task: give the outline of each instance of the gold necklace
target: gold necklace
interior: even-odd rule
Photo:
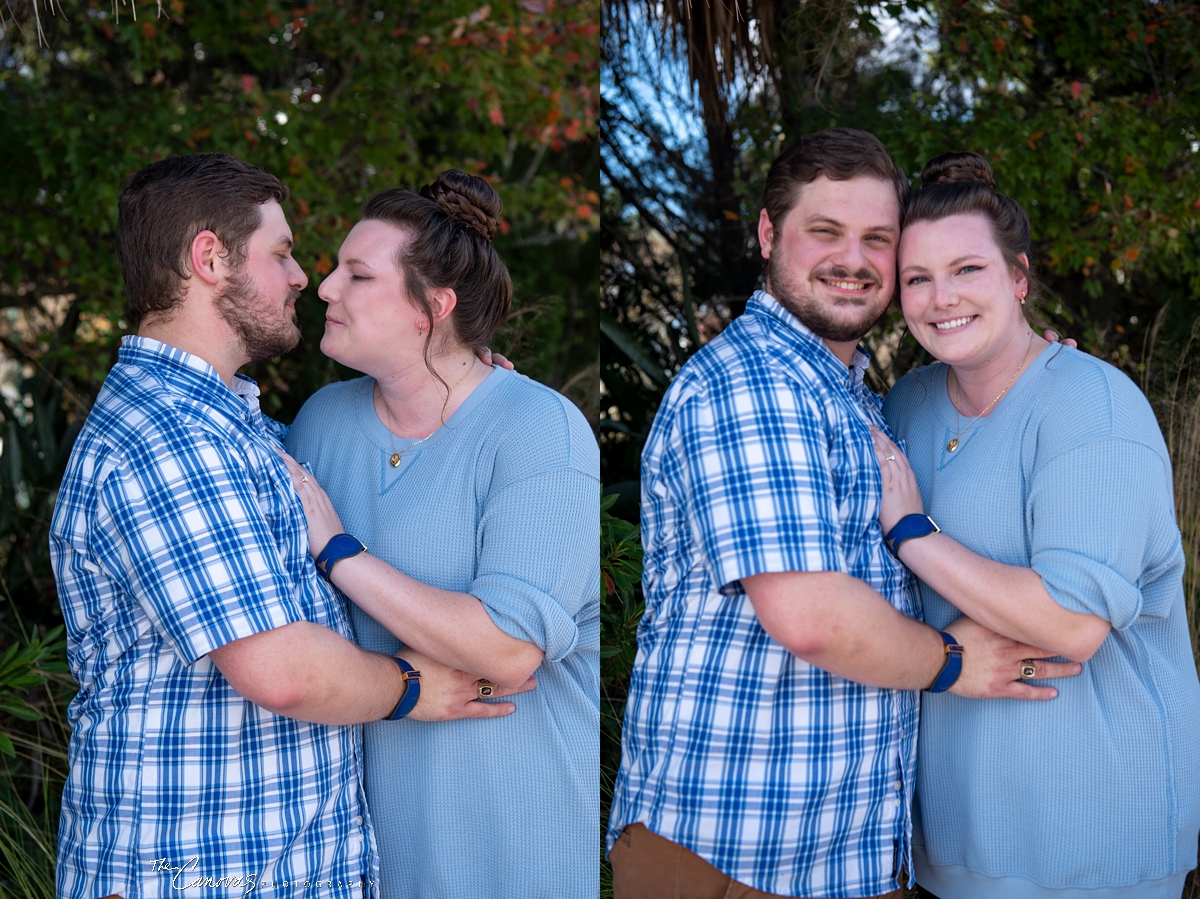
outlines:
[[[1027,359],[1033,343],[1034,335],[1031,331],[1025,354],[1022,358],[1011,379],[1005,387],[978,415],[971,419],[965,427],[960,424],[960,418],[957,406],[955,407],[956,413],[956,433],[946,446],[947,451],[952,453],[956,451],[960,443],[960,437],[990,411],[1014,384]],[[966,399],[961,390],[961,385],[959,384],[960,398]]]
[[[402,463],[402,453],[396,450],[393,423],[388,405],[383,397],[382,390],[377,381],[376,387],[379,393],[380,400],[385,409],[392,453],[389,459],[390,467],[397,468]],[[473,364],[468,366],[467,371],[449,388],[443,408],[443,415],[454,389],[461,384],[466,377],[473,369]],[[409,444],[403,448],[404,453],[431,438],[444,423],[444,418],[434,432]]]

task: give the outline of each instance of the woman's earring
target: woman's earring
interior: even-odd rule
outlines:
[[[419,334],[423,337],[425,326],[425,321],[419,321],[417,325]]]
[[[1020,302],[1022,306],[1026,305],[1025,300],[1028,292],[1025,290],[1020,297]]]

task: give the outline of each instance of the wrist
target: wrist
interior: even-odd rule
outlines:
[[[398,720],[407,716],[413,709],[419,700],[421,671],[415,669],[405,660],[397,656],[391,658],[400,668],[404,687],[400,697],[394,709],[381,720]]]
[[[367,551],[367,547],[363,543],[347,533],[340,533],[329,539],[325,546],[315,560],[315,564],[318,572],[325,580],[329,581],[335,564],[343,560]]]
[[[926,688],[926,692],[939,693],[949,690],[957,681],[961,675],[962,671],[964,649],[962,645],[957,642],[953,636],[944,631],[939,631],[939,635],[942,641],[943,661],[940,669],[930,686]]]
[[[899,548],[906,541],[942,532],[939,526],[928,516],[923,513],[912,513],[902,517],[896,524],[885,532],[885,544],[895,557],[899,559]]]

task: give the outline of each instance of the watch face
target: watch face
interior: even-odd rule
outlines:
[[[332,538],[330,542],[330,546],[338,556],[343,557],[348,554],[354,552],[360,552],[365,550],[365,546],[357,539],[351,535],[343,533]]]

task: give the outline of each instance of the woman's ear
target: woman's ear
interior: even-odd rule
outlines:
[[[1014,267],[1013,273],[1016,286],[1018,290],[1018,296],[1023,297],[1027,295],[1029,290],[1029,279],[1020,268]],[[1024,266],[1028,272],[1029,264],[1028,256],[1023,253],[1018,257]]]
[[[429,291],[428,298],[434,322],[440,324],[455,309],[457,302],[457,294],[452,288],[436,288]]]

